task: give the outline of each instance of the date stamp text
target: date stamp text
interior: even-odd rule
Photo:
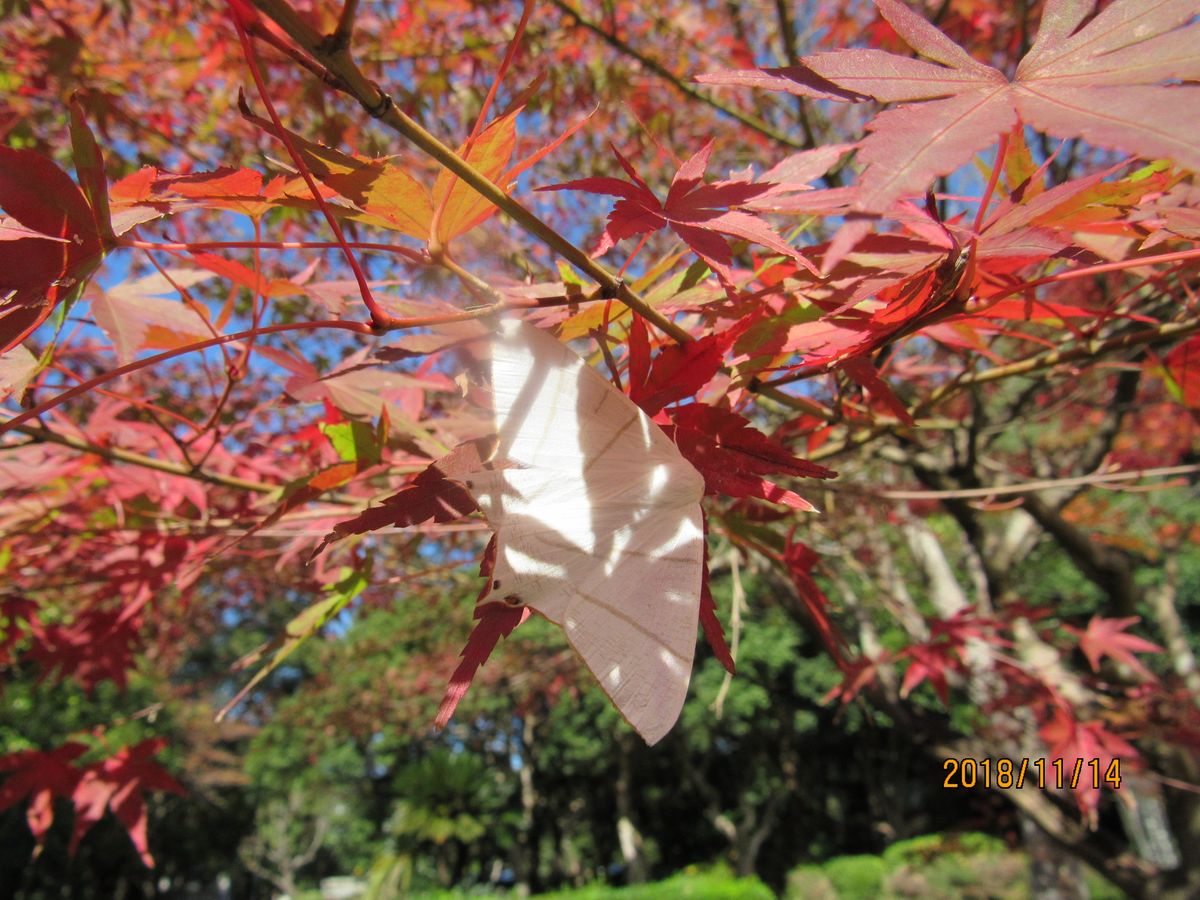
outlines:
[[[1041,789],[1109,788],[1115,790],[1121,787],[1121,759],[1082,758],[1070,759],[1022,758],[977,759],[965,758],[945,758],[942,764],[945,775],[943,787],[947,789],[971,789],[978,788],[1021,789],[1027,785]]]

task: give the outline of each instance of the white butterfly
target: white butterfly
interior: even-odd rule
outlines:
[[[527,606],[559,625],[619,711],[649,744],[654,744],[674,726],[685,699],[693,661],[701,592],[704,540],[700,502],[705,481],[671,441],[636,405],[560,342],[532,326],[506,320],[493,342],[491,371],[498,445],[488,468],[460,478],[496,533],[496,556],[490,589],[479,601]]]

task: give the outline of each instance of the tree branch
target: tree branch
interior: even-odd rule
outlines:
[[[1134,582],[1132,563],[1128,555],[1117,549],[1105,546],[1091,539],[1087,533],[1066,520],[1060,513],[1035,493],[1026,498],[1024,508],[1061,546],[1078,569],[1108,596],[1115,612],[1123,616],[1135,615],[1142,591]]]
[[[269,17],[305,51],[320,62],[344,84],[344,91],[359,102],[371,115],[391,128],[450,171],[528,232],[599,284],[602,296],[610,296],[620,301],[680,343],[689,343],[693,339],[686,330],[662,315],[612,273],[566,239],[487,178],[472,165],[392,103],[389,95],[362,73],[348,50],[331,52],[325,48],[327,42],[284,0],[254,0],[256,7]]]
[[[14,426],[14,430],[21,432],[41,442],[53,443],[85,453],[96,455],[114,462],[126,463],[161,472],[207,483],[262,494],[272,493],[280,489],[283,485],[273,485],[196,469],[186,465],[152,457],[115,447],[98,446],[82,439],[60,434],[43,427],[22,424]]]
[[[764,122],[714,98],[705,94],[678,78],[660,63],[644,54],[578,11],[564,0],[551,0],[552,4],[582,27],[594,33],[619,52],[637,61],[642,67],[663,79],[684,95],[735,119],[742,124],[762,135],[793,150],[807,149],[812,143],[796,141]]]
[[[989,383],[1053,368],[1061,364],[1083,360],[1094,360],[1114,352],[1135,347],[1167,343],[1200,331],[1200,318],[1193,318],[1180,322],[1157,325],[1106,340],[1091,340],[1071,348],[1049,351],[1012,363],[974,372],[966,372],[937,387],[911,411],[914,418],[924,414],[939,402],[955,395],[968,385]],[[871,442],[896,430],[897,423],[889,422],[849,434],[840,440],[828,441],[808,456],[813,461],[822,461]]]

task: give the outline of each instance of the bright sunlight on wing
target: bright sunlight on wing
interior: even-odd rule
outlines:
[[[479,601],[527,606],[559,625],[620,712],[650,745],[661,739],[676,722],[685,699],[693,660],[702,581],[704,541],[700,502],[704,480],[665,434],[639,408],[561,343],[530,325],[510,320],[502,324],[492,349],[492,380],[498,444],[489,468],[463,481],[496,532],[497,551],[490,589]]]

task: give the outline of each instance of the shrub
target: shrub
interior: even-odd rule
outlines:
[[[773,900],[774,893],[755,877],[741,878],[734,876],[727,867],[718,866],[704,871],[689,868],[663,881],[619,888],[598,886],[539,895],[539,900],[618,900],[675,900],[680,897],[689,900]]]
[[[832,859],[824,865],[824,869],[838,896],[844,900],[865,900],[878,897],[882,888],[883,881],[887,873],[887,866],[881,857],[866,854],[839,857]]]

